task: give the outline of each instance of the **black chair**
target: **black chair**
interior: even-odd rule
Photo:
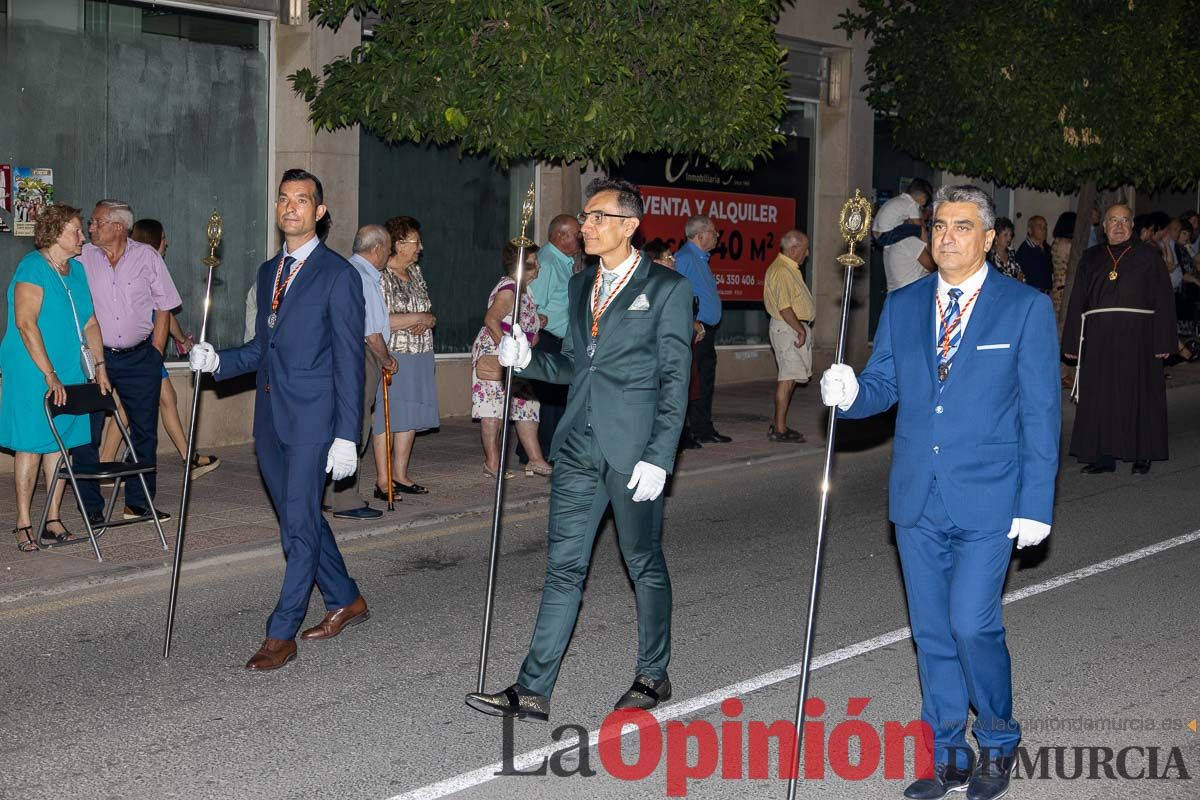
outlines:
[[[98,561],[103,560],[97,540],[108,528],[143,522],[144,517],[126,520],[111,521],[113,513],[123,480],[135,475],[141,483],[149,509],[149,517],[154,523],[164,551],[169,549],[144,474],[155,472],[157,466],[139,464],[127,429],[116,410],[116,403],[112,393],[103,394],[96,383],[66,385],[67,402],[60,406],[53,405],[48,396],[44,401],[45,414],[60,452],[60,457],[56,469],[58,478],[69,481]],[[61,415],[88,415],[100,412],[112,416],[127,447],[127,461],[92,464],[74,464],[55,424],[56,418]],[[77,481],[110,479],[114,481],[112,494],[105,507],[103,524],[94,528],[82,503]],[[48,487],[47,501],[38,527],[37,536],[45,529],[53,487]]]

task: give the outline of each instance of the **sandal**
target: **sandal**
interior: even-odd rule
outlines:
[[[486,477],[494,479],[496,478],[496,472],[491,470],[485,466],[484,473]],[[512,471],[505,469],[504,476],[505,480],[510,480],[515,478],[517,476]]]
[[[14,527],[13,533],[19,535],[23,533],[23,540],[18,540],[17,545],[18,550],[23,553],[29,553],[37,551],[41,549],[32,537],[32,526]]]
[[[39,537],[41,545],[45,547],[52,547],[76,541],[76,537],[71,532],[65,528],[60,518],[46,520],[46,525]],[[60,533],[56,534],[48,530],[48,525],[52,523],[57,523],[65,529]]]
[[[552,466],[547,466],[533,465],[532,463],[526,465],[524,470],[527,477],[538,476],[547,477],[551,477],[553,469]]]

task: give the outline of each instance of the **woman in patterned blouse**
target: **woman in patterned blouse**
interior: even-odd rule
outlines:
[[[386,447],[393,447],[391,480],[397,493],[426,494],[429,490],[410,479],[408,468],[416,433],[438,427],[439,419],[434,373],[433,328],[436,324],[425,280],[417,262],[422,252],[420,223],[412,217],[398,216],[387,220],[386,227],[393,240],[393,251],[382,274],[381,285],[392,332],[387,347],[398,365],[389,390],[390,431],[384,431],[382,383],[376,401],[374,449],[377,471],[376,498],[387,499]]]
[[[1016,230],[1013,223],[1008,217],[997,217],[994,224],[995,236],[992,249],[987,259],[1002,273],[1024,283],[1024,275],[1016,259],[1014,249],[1010,246]]]

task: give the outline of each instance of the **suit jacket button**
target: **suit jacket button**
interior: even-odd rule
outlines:
[[[934,444],[933,449],[933,453],[935,454],[939,454],[940,452],[940,446]]]
[[[589,368],[589,372],[594,372],[596,371],[596,367],[594,366],[590,366]]]
[[[264,391],[265,393],[269,393],[271,388],[269,383],[266,383],[264,387]]]
[[[937,405],[934,410],[936,414],[942,414],[944,410],[943,406],[941,405]]]

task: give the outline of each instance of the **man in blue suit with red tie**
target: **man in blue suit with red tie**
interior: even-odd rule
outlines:
[[[295,638],[305,615],[314,581],[321,591],[328,612],[321,623],[302,633],[303,640],[325,640],[370,617],[367,606],[347,569],[320,506],[327,471],[337,481],[355,472],[363,401],[364,363],[363,359],[364,301],[359,273],[343,258],[325,246],[317,235],[318,222],[327,215],[320,180],[304,170],[292,169],[283,174],[275,207],[277,221],[286,241],[281,253],[259,266],[257,277],[258,312],[254,338],[242,346],[216,353],[209,343],[196,344],[190,355],[191,366],[223,380],[250,372],[257,373],[253,432],[260,469],[280,521],[281,541],[287,563],[279,601],[267,624],[266,640],[245,666],[251,670],[279,669],[296,656]]]
[[[931,246],[938,271],[888,295],[865,370],[857,377],[847,364],[833,365],[821,379],[822,399],[843,418],[864,418],[898,406],[889,494],[889,516],[895,526],[922,689],[922,718],[933,732],[934,775],[913,782],[903,793],[914,800],[932,800],[966,788],[968,800],[994,800],[1007,792],[1021,730],[1012,715],[1011,669],[1001,614],[1001,596],[1014,539],[1018,548],[1039,544],[1050,533],[1062,412],[1055,316],[1049,297],[998,272],[985,261],[993,240],[995,213],[990,196],[974,186],[943,187],[935,197]],[[977,760],[965,739],[969,706],[977,712],[973,730],[981,751]]]

